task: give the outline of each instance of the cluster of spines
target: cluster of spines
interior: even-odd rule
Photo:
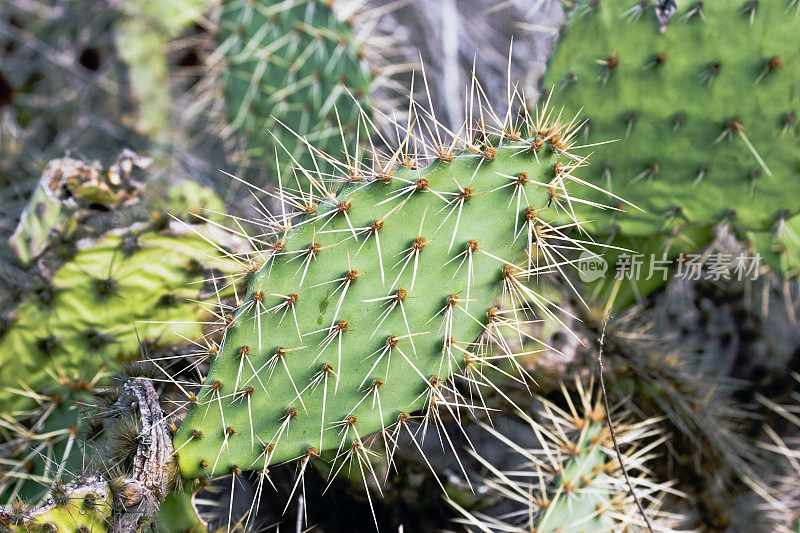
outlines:
[[[491,111],[478,85],[464,126],[456,135],[444,129],[430,112],[413,102],[406,123],[398,125],[399,147],[387,155],[373,147],[366,158],[346,152],[342,162],[305,142],[313,156],[336,170],[332,173],[320,172],[316,163],[305,168],[292,158],[297,189],[281,186],[276,192],[259,191],[280,202],[282,213],[272,216],[261,201],[253,252],[229,257],[245,271],[228,282],[247,276],[248,291],[219,323],[222,340],[215,344],[211,370],[198,394],[188,393],[189,414],[174,439],[182,474],[191,477],[255,469],[262,471],[259,491],[273,463],[299,459],[299,485],[308,462],[321,454],[332,454],[334,474],[347,464],[378,482],[371,464],[372,444],[382,442],[391,458],[402,437],[410,437],[416,448],[430,426],[443,433],[442,417],[446,412],[459,420],[463,409],[484,409],[482,385],[504,394],[490,379],[495,372],[525,383],[529,378],[503,333],[525,338],[522,327],[534,310],[555,318],[557,310],[525,282],[545,272],[559,271],[570,264],[563,251],[583,247],[583,242],[566,234],[581,222],[550,224],[556,213],[570,217],[576,201],[566,190],[584,159],[573,154],[575,126],[546,107],[534,115],[512,109],[522,95],[509,87],[509,112],[499,116]],[[234,232],[245,233],[238,221]]]
[[[613,398],[629,398],[624,402],[647,416],[663,416],[662,426],[666,426],[672,434],[673,450],[683,450],[685,441],[692,453],[685,456],[682,452],[676,461],[690,466],[696,475],[711,478],[710,464],[719,471],[738,474],[744,477],[753,475],[755,453],[743,433],[743,423],[753,416],[751,410],[734,399],[744,385],[742,381],[722,375],[718,369],[710,369],[706,360],[707,354],[686,350],[660,338],[653,323],[643,320],[641,307],[635,306],[624,314],[616,317],[609,325],[605,340],[608,351],[615,355],[606,378]]]
[[[500,466],[474,452],[474,456],[489,474],[481,483],[490,493],[496,495],[492,504],[504,502],[502,514],[492,513],[492,507],[477,511],[469,511],[454,503],[469,530],[492,532],[622,531],[669,530],[681,521],[682,517],[660,510],[668,494],[678,495],[671,484],[650,479],[648,463],[658,456],[656,450],[665,440],[654,419],[637,422],[626,421],[627,416],[614,414],[611,418],[617,441],[613,441],[602,399],[591,383],[586,388],[576,376],[573,383],[561,382],[563,397],[559,402],[539,397],[535,416],[519,410],[517,414],[523,426],[528,426],[533,434],[524,441],[534,440],[532,446],[519,442],[495,428],[484,426],[508,451],[513,463]],[[617,453],[617,446],[630,483],[626,482]],[[634,499],[642,503],[641,510]]]
[[[39,390],[13,389],[9,392],[34,402],[35,407],[21,412],[5,412],[0,423],[4,438],[0,445],[0,460],[5,466],[0,476],[0,502],[5,503],[21,500],[31,503],[38,502],[44,497],[48,487],[58,479],[67,479],[78,474],[82,466],[79,455],[82,433],[79,423],[79,411],[84,403],[96,389],[97,383],[105,376],[100,372],[89,380],[71,379],[63,371],[56,375],[50,385]]]

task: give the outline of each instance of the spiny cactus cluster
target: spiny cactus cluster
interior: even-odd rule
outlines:
[[[271,178],[277,178],[276,150],[282,154],[285,149],[305,165],[310,165],[308,142],[317,149],[337,155],[345,138],[349,144],[356,138],[361,111],[358,101],[368,107],[372,77],[350,23],[339,20],[330,3],[317,0],[261,0],[254,2],[242,0],[226,0],[223,4],[218,36],[219,47],[215,54],[220,64],[211,66],[221,77],[230,127],[241,135],[245,145],[246,159],[267,167]],[[305,140],[300,140],[294,132],[301,134]]]
[[[153,223],[137,223],[92,237],[78,238],[92,233],[91,214],[138,201],[143,182],[131,175],[132,168],[146,166],[146,159],[126,150],[106,172],[98,164],[67,157],[50,162],[11,242],[20,262],[32,263],[30,280],[16,291],[22,302],[5,317],[0,347],[4,355],[0,368],[3,425],[0,437],[0,461],[7,465],[0,474],[0,501],[7,502],[19,497],[30,502],[38,501],[54,479],[70,479],[88,466],[82,455],[86,428],[78,415],[110,374],[118,372],[125,362],[140,358],[141,351],[169,343],[187,343],[204,331],[196,324],[169,324],[191,316],[195,322],[213,314],[215,301],[203,302],[207,296],[220,297],[202,283],[212,267],[208,264],[221,253],[182,222],[170,222],[160,213]],[[157,204],[178,215],[207,208],[220,210],[220,200],[203,187],[176,185]],[[236,240],[227,239],[226,244],[236,249]]]
[[[11,466],[0,475],[0,531],[207,531],[193,502],[194,481],[229,474],[227,530],[255,526],[271,472],[286,462],[296,467],[290,497],[305,493],[306,472],[318,466],[331,479],[344,472],[370,495],[395,471],[401,445],[416,451],[449,497],[459,484],[439,475],[424,438],[430,429],[450,449],[468,485],[475,462],[490,473],[477,487],[496,508],[454,504],[466,528],[488,532],[670,530],[687,518],[661,510],[681,493],[656,478],[668,470],[654,461],[667,438],[657,427],[667,420],[693,448],[697,471],[714,469],[713,482],[726,472],[716,462],[743,467],[738,477],[766,499],[776,528],[797,529],[795,442],[770,429],[768,449],[785,458],[790,472],[767,488],[751,471],[752,442],[731,429],[740,412],[733,380],[706,381],[701,357],[679,357],[657,345],[610,334],[612,399],[632,395],[624,413],[610,416],[593,387],[562,382],[563,398],[542,398],[528,411],[529,366],[544,344],[527,331],[537,316],[566,327],[541,275],[564,279],[575,258],[596,240],[613,258],[624,249],[668,255],[701,250],[721,227],[729,227],[787,277],[800,269],[800,204],[794,190],[800,168],[798,130],[797,0],[675,3],[671,1],[586,0],[575,6],[549,71],[542,108],[530,109],[515,86],[508,85],[509,111],[496,114],[478,83],[468,89],[467,120],[451,132],[438,123],[433,110],[411,101],[406,122],[394,125],[395,145],[358,102],[370,102],[377,72],[369,72],[361,40],[331,2],[291,0],[225,0],[211,20],[195,21],[218,39],[208,65],[221,84],[227,115],[224,136],[234,132],[248,162],[262,168],[277,187],[251,185],[260,196],[249,217],[243,208],[224,221],[220,201],[203,213],[205,191],[187,187],[174,194],[201,222],[190,228],[162,217],[71,243],[58,254],[63,264],[29,284],[0,341],[0,403],[0,464]],[[169,5],[163,21],[148,3],[131,0],[116,28],[131,82],[141,101],[139,130],[158,142],[168,139],[167,43],[205,7],[202,0],[184,0],[195,15]],[[85,169],[77,189],[65,178],[30,204],[33,216],[14,241],[23,263],[37,265],[54,232],[66,237],[79,230],[72,210],[116,209],[140,194],[138,186],[93,180],[100,173]],[[507,411],[509,403],[535,443],[532,447],[494,427],[483,427],[523,463],[507,467],[477,453],[462,422],[467,413]],[[159,377],[126,374],[111,388],[107,377],[142,348]],[[191,353],[152,353],[151,343],[191,343]],[[234,497],[253,480],[244,519],[234,515]],[[763,401],[794,425],[795,409]],[[638,280],[632,288],[641,295],[660,284]],[[102,416],[78,420],[87,403]],[[59,209],[40,209],[46,193]]]
[[[469,512],[456,504],[469,531],[497,532],[626,531],[645,531],[651,525],[654,531],[671,531],[683,518],[660,510],[666,494],[680,494],[671,487],[673,483],[662,483],[649,479],[649,465],[659,456],[657,450],[667,438],[660,433],[655,419],[632,423],[625,414],[613,414],[612,419],[616,439],[631,485],[626,482],[606,418],[606,413],[600,394],[596,394],[591,383],[585,388],[576,376],[573,393],[562,382],[563,406],[539,397],[540,416],[535,419],[521,411],[517,413],[521,422],[529,427],[533,446],[514,441],[497,429],[487,426],[486,430],[496,438],[514,462],[506,470],[477,454],[473,454],[489,474],[482,482],[485,490],[502,497],[500,502],[497,497],[482,511]],[[633,490],[645,509],[651,524],[645,522],[629,490]],[[499,504],[499,512],[493,512],[492,505]]]
[[[635,405],[639,413],[663,417],[662,426],[666,424],[673,435],[671,441],[673,450],[694,450],[691,456],[676,458],[678,463],[684,463],[698,475],[709,477],[709,465],[714,464],[716,469],[730,473],[736,472],[746,476],[755,459],[755,452],[744,437],[743,425],[752,415],[749,409],[735,400],[736,396],[744,386],[744,381],[730,378],[719,368],[710,368],[707,359],[710,355],[696,353],[670,338],[660,338],[654,325],[638,318],[642,308],[634,307],[623,315],[615,318],[609,326],[605,341],[608,352],[614,354],[614,361],[609,361],[607,380],[615,398],[631,398],[627,405]],[[595,358],[591,348],[579,365],[585,364]]]
[[[59,375],[54,373],[49,383],[34,390],[28,388],[3,391],[12,398],[34,403],[34,407],[18,412],[4,410],[2,417],[3,440],[0,444],[0,462],[5,465],[0,475],[0,502],[5,503],[21,500],[30,504],[41,502],[55,480],[67,479],[82,472],[83,466],[79,453],[82,434],[79,422],[79,415],[83,405],[92,399],[91,393],[105,374],[99,373],[84,380],[73,380],[63,373]]]
[[[212,284],[204,285],[203,281],[220,251],[176,220],[157,232],[150,225],[141,223],[104,234],[98,239],[86,238],[75,243],[74,255],[49,278],[39,277],[28,288],[23,300],[12,312],[0,343],[4,357],[0,366],[3,432],[0,442],[0,459],[9,466],[0,475],[0,501],[7,502],[18,496],[28,501],[38,501],[52,478],[69,478],[85,468],[82,456],[85,425],[78,420],[82,407],[109,375],[119,371],[125,363],[141,358],[141,352],[172,343],[184,344],[202,334],[203,326],[195,322],[214,315],[217,295]],[[217,274],[226,265],[217,265]],[[235,247],[240,243],[227,239]]]
[[[123,381],[113,405],[115,414],[105,420],[114,424],[100,431],[100,440],[91,443],[98,446],[99,456],[87,454],[83,468],[87,469],[90,463],[100,463],[102,475],[86,476],[70,472],[76,481],[65,485],[61,480],[67,465],[59,464],[48,498],[39,506],[28,508],[20,502],[0,509],[0,524],[11,527],[11,531],[61,531],[66,532],[101,531],[140,531],[151,525],[174,483],[174,463],[173,450],[158,396],[150,379],[134,377]],[[189,494],[176,490],[161,511],[172,513],[167,522],[187,531],[205,531],[203,523],[185,507],[192,508]],[[114,452],[121,439],[133,444],[131,457],[120,457]],[[130,428],[124,428],[121,419],[134,420]]]
[[[630,202],[640,210],[619,203],[607,216],[590,216],[585,204],[576,206],[576,212],[590,221],[585,227],[601,243],[620,237],[635,251],[650,237],[655,255],[695,252],[712,239],[712,233],[703,229],[727,220],[742,237],[752,231],[755,249],[771,261],[773,269],[795,275],[800,242],[790,220],[800,212],[800,197],[794,193],[800,174],[800,130],[796,119],[800,109],[800,69],[794,37],[800,29],[800,21],[789,0],[762,2],[715,0],[680,3],[672,16],[657,22],[657,2],[628,0],[598,1],[581,1],[570,15],[543,83],[546,90],[553,90],[553,102],[567,113],[579,113],[584,120],[580,140],[595,147],[585,178]],[[581,194],[591,202],[609,203],[592,189],[582,189]]]

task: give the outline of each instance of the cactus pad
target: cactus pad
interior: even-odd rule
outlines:
[[[488,494],[501,495],[516,509],[509,512],[508,506],[500,506],[506,512],[497,517],[489,506],[485,512],[469,512],[454,504],[465,517],[462,521],[485,532],[606,532],[628,530],[639,531],[647,528],[626,483],[616,455],[602,399],[592,391],[592,384],[587,390],[576,378],[577,392],[570,392],[563,386],[565,408],[541,397],[540,420],[534,420],[525,413],[519,412],[521,426],[529,426],[533,446],[518,443],[496,429],[486,426],[486,430],[508,448],[508,455],[516,460],[507,471],[474,453],[491,475],[483,482]],[[663,512],[659,509],[672,484],[654,482],[646,477],[647,467],[646,462],[654,456],[653,449],[665,441],[656,427],[656,418],[632,424],[613,415],[615,435],[636,494],[645,507],[648,517],[655,531],[669,531],[681,521],[679,516]]]
[[[291,229],[288,218],[275,218],[270,230],[275,238],[264,241],[244,299],[231,322],[201,390],[174,439],[182,474],[191,477],[251,469],[329,451],[364,462],[364,437],[391,428],[404,429],[412,413],[425,407],[432,423],[441,411],[454,411],[470,403],[454,386],[456,376],[464,377],[467,387],[490,381],[487,374],[503,365],[493,348],[513,361],[515,355],[500,338],[498,328],[525,320],[527,311],[537,308],[548,314],[548,302],[521,282],[558,264],[558,245],[579,246],[546,221],[573,203],[565,185],[574,179],[575,157],[568,152],[571,132],[544,112],[501,120],[490,130],[463,130],[477,135],[446,140],[438,124],[415,125],[393,156],[383,159],[376,154],[375,166],[368,168],[339,163],[335,176],[305,173],[320,195],[316,198],[282,189],[281,197],[305,213]],[[494,299],[504,294],[504,308],[495,307]],[[336,195],[327,191],[327,186],[341,188]],[[427,139],[419,131],[438,132]],[[482,109],[487,125],[490,110]]]
[[[710,225],[731,219],[736,231],[776,232],[777,223],[800,213],[800,196],[795,192],[800,181],[800,62],[796,46],[800,18],[789,0],[753,2],[725,0],[685,1],[660,33],[653,2],[629,0],[586,1],[577,5],[561,38],[546,77],[545,89],[554,88],[553,104],[588,120],[579,139],[585,143],[612,142],[595,146],[586,179],[633,203],[644,211],[625,206],[610,216],[588,216],[584,206],[575,207],[578,215],[594,219],[585,227],[597,236],[622,234],[628,236],[673,235],[689,224]],[[796,260],[796,246],[778,250],[778,255],[795,254],[794,259],[778,258],[772,263],[779,269]],[[756,243],[765,256],[777,250],[769,238]],[[605,201],[592,189],[576,193],[596,201]]]

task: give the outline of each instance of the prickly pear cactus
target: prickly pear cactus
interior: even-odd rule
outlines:
[[[201,326],[186,320],[200,321],[212,308],[199,302],[204,298],[202,281],[211,265],[222,268],[224,264],[211,260],[220,255],[218,250],[180,222],[172,222],[164,231],[156,232],[141,224],[110,232],[97,240],[87,239],[77,243],[78,250],[73,259],[60,267],[50,279],[38,281],[15,311],[13,319],[0,343],[0,350],[4,355],[0,370],[0,380],[5,386],[39,391],[45,388],[55,374],[88,381],[100,368],[115,369],[122,363],[140,357],[140,341],[179,342],[202,334]],[[32,399],[3,389],[0,393],[4,411],[23,409],[33,404]]]
[[[392,156],[368,168],[339,163],[334,176],[304,171],[319,194],[315,197],[285,189],[279,195],[304,213],[294,226],[287,214],[258,232],[273,234],[252,257],[261,265],[250,274],[247,293],[228,328],[203,385],[174,439],[181,472],[188,478],[256,468],[331,451],[364,466],[369,457],[364,437],[385,430],[388,440],[407,431],[412,412],[427,408],[426,421],[436,423],[441,413],[473,405],[454,385],[460,376],[468,387],[491,383],[491,374],[506,356],[513,364],[516,354],[501,340],[500,327],[517,328],[533,308],[552,315],[546,300],[521,282],[558,265],[558,245],[580,246],[546,221],[557,212],[568,210],[573,199],[566,193],[576,157],[569,152],[571,132],[545,109],[535,116],[510,114],[490,127],[491,110],[475,106],[471,120],[482,113],[484,130],[465,126],[466,138],[448,138],[437,123],[421,125],[424,115],[410,117],[409,133]],[[502,308],[493,303],[500,294],[506,298]],[[327,187],[341,188],[335,195]]]
[[[486,430],[508,448],[508,455],[517,460],[506,470],[479,455],[474,454],[491,475],[482,482],[488,493],[508,499],[501,515],[491,512],[499,502],[493,501],[484,511],[470,512],[454,504],[464,517],[461,521],[472,531],[521,533],[531,531],[544,532],[581,531],[604,532],[628,530],[645,531],[647,527],[625,481],[614,447],[601,398],[593,393],[591,384],[587,390],[575,379],[576,392],[569,392],[562,386],[566,408],[541,398],[540,420],[535,420],[519,411],[521,425],[531,427],[533,446],[518,443],[499,430],[486,426]],[[616,438],[635,491],[656,531],[669,531],[680,522],[680,517],[659,510],[664,498],[671,492],[671,483],[659,483],[647,478],[647,462],[655,455],[652,451],[664,441],[654,419],[633,423],[614,415],[612,419]],[[509,509],[506,505],[512,505],[519,510]]]
[[[52,200],[41,186],[37,186],[33,192],[14,232],[9,239],[9,244],[14,253],[22,264],[29,264],[39,254],[44,251],[48,243],[52,243],[57,235],[70,234],[74,226],[74,215],[67,211],[61,202]]]
[[[112,511],[112,497],[107,483],[102,477],[83,480],[78,484],[59,487],[42,507],[28,509],[20,505],[15,505],[8,508],[0,508],[0,525],[4,526],[4,530],[20,533],[72,533],[86,531],[102,533],[109,530],[109,524]]]
[[[247,158],[268,169],[270,177],[277,178],[276,149],[284,161],[284,148],[306,166],[310,163],[307,147],[293,132],[301,134],[316,148],[338,156],[341,150],[342,138],[355,139],[361,111],[355,98],[369,108],[367,100],[372,79],[349,24],[338,19],[329,2],[317,0],[225,0],[223,6],[218,37],[219,47],[216,53],[222,57],[218,69],[222,81],[230,127],[241,135],[247,148]]]
[[[65,157],[52,160],[48,163],[20,218],[16,229],[8,241],[20,264],[28,266],[49,248],[72,239],[77,226],[78,212],[103,211],[133,204],[139,201],[139,193],[144,185],[135,171],[146,168],[151,164],[151,160],[125,148],[105,172],[98,161],[91,162],[70,157]]]
[[[764,233],[764,238],[755,239],[756,250],[769,257],[774,268],[796,274],[797,243],[785,247],[775,243],[783,223],[800,213],[800,195],[795,194],[800,178],[800,65],[795,44],[800,27],[800,17],[792,0],[757,1],[712,0],[678,3],[677,12],[660,13],[661,23],[657,22],[656,2],[629,0],[582,1],[573,11],[553,57],[544,84],[545,90],[554,89],[552,103],[567,115],[587,119],[578,142],[595,145],[585,180],[608,189],[641,209],[622,204],[605,216],[588,216],[585,205],[576,205],[576,213],[592,221],[584,227],[600,240],[619,235],[636,238],[659,235],[685,242],[693,253],[707,243],[682,236],[689,225],[710,225],[729,220],[741,237],[747,231]],[[579,190],[587,199],[614,205],[589,188]]]

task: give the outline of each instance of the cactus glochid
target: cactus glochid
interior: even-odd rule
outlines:
[[[517,337],[534,310],[554,316],[550,303],[534,290],[536,274],[564,268],[561,248],[583,246],[565,234],[579,220],[557,226],[547,222],[558,214],[571,213],[577,201],[566,191],[583,159],[573,154],[573,126],[546,108],[530,115],[516,92],[508,106],[522,105],[521,111],[498,116],[478,97],[459,136],[450,135],[415,103],[398,148],[387,156],[375,149],[371,165],[363,165],[358,157],[341,163],[319,151],[313,155],[335,166],[333,175],[295,167],[312,184],[314,195],[284,188],[272,194],[295,207],[298,215],[269,216],[259,229],[258,249],[247,256],[248,289],[228,323],[199,394],[188,396],[189,412],[173,439],[182,475],[189,478],[255,469],[298,458],[305,462],[329,450],[343,463],[348,460],[370,469],[367,436],[380,433],[388,446],[408,432],[413,412],[424,411],[423,424],[437,424],[444,413],[475,407],[460,386],[490,385],[493,371],[526,375],[501,333],[506,327]]]
[[[800,196],[796,192],[800,169],[800,67],[796,47],[800,18],[787,10],[794,0],[752,2],[725,0],[680,3],[670,21],[659,31],[655,3],[632,0],[583,1],[573,10],[550,63],[543,87],[554,89],[552,103],[585,120],[579,139],[588,143],[616,140],[596,146],[584,178],[627,200],[642,210],[624,207],[603,216],[587,216],[586,204],[575,206],[579,217],[592,218],[585,228],[598,239],[661,236],[661,245],[656,254],[694,253],[712,239],[713,231],[700,236],[691,226],[706,227],[728,221],[741,238],[753,231],[753,244],[775,270],[796,275],[800,250],[800,238],[789,220],[800,212]],[[603,201],[594,189],[577,188],[574,193],[594,201]]]

